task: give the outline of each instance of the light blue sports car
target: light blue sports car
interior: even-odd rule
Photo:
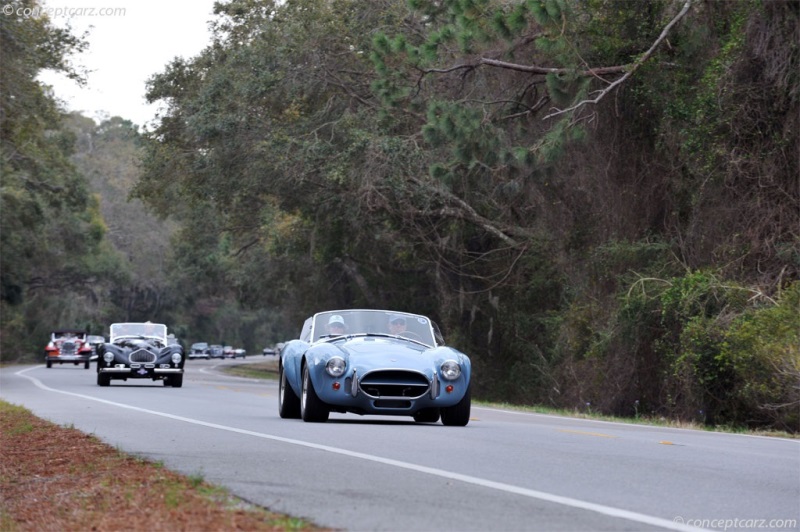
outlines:
[[[280,353],[279,374],[279,413],[281,418],[300,418],[308,422],[326,422],[331,412],[352,413],[364,415],[412,416],[415,421],[433,423],[440,419],[445,426],[465,426],[469,423],[471,404],[470,390],[471,362],[466,355],[444,344],[443,338],[436,324],[425,316],[384,310],[338,310],[318,313],[305,321],[299,339],[287,342]]]

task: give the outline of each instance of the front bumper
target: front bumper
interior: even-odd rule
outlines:
[[[162,375],[172,375],[185,373],[183,368],[165,367],[160,367],[154,364],[135,364],[128,366],[122,366],[100,367],[98,373],[104,374],[123,375],[133,378],[145,378]]]
[[[436,408],[444,408],[454,406],[463,398],[467,388],[467,383],[462,380],[456,381],[453,389],[449,391],[445,389],[450,382],[444,384],[436,378],[431,381],[425,393],[411,397],[394,395],[377,396],[366,393],[359,387],[357,375],[352,375],[339,381],[340,387],[336,388],[332,385],[337,379],[323,377],[319,390],[315,385],[315,391],[322,401],[334,410],[348,411],[360,414],[385,415],[410,415],[423,409]]]
[[[74,363],[85,362],[90,360],[90,354],[86,354],[84,355],[69,355],[47,356],[46,361],[57,363]]]

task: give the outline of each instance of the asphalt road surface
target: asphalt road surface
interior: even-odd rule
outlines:
[[[800,530],[800,441],[793,440],[583,420],[473,406],[472,419],[466,428],[414,423],[410,417],[366,417],[332,414],[329,423],[317,424],[278,418],[276,382],[232,377],[219,373],[218,367],[243,361],[188,361],[183,388],[177,389],[147,380],[113,381],[110,387],[97,387],[95,370],[72,366],[13,366],[0,369],[0,397],[60,425],[73,426],[131,454],[160,462],[170,469],[227,487],[234,495],[252,503],[313,521],[318,525],[351,531],[451,531],[700,530]],[[264,357],[249,357],[245,362],[262,362]]]

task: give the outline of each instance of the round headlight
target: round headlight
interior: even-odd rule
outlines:
[[[461,374],[461,369],[459,364],[455,361],[451,360],[447,360],[441,364],[441,372],[444,379],[449,380],[454,380],[458,378]]]
[[[114,354],[110,352],[105,352],[103,356],[103,358],[105,361],[110,363],[111,362],[114,360]]]
[[[173,353],[171,357],[171,359],[174,364],[178,364],[180,363],[182,359],[181,354],[177,353]]]
[[[346,364],[343,358],[336,356],[338,357],[333,357],[327,361],[325,368],[327,373],[332,377],[337,378],[344,374],[346,368]]]

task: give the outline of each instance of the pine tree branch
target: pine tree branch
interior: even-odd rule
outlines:
[[[654,52],[663,41],[676,23],[687,13],[692,4],[693,0],[687,0],[679,13],[669,22],[660,35],[648,50],[635,62],[631,65],[627,65],[621,68],[626,69],[625,74],[621,77],[610,84],[597,95],[594,99],[584,100],[568,108],[562,110],[558,110],[543,117],[543,120],[566,113],[573,111],[585,105],[599,103],[606,95],[628,79]],[[594,69],[594,75],[598,75],[598,69]]]

